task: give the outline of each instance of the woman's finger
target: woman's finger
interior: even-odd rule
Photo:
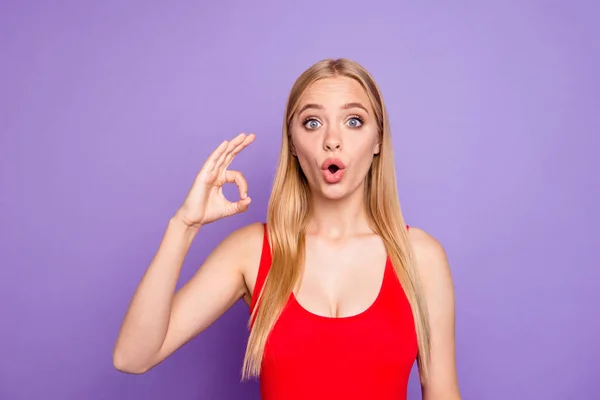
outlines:
[[[226,160],[228,156],[239,144],[243,142],[246,137],[245,133],[241,133],[229,142],[227,146],[225,151],[219,156],[213,170],[217,171],[222,170]]]
[[[243,149],[253,142],[255,138],[255,134],[251,134],[247,136],[246,136],[243,141],[236,146],[232,151],[227,154],[223,163],[223,165],[225,169],[229,167],[233,161],[236,155],[240,153]]]
[[[247,196],[248,190],[248,185],[246,180],[241,172],[237,171],[227,170],[225,173],[225,181],[230,183],[234,183],[237,185],[240,197],[243,201]]]
[[[246,198],[240,200],[236,202],[232,203],[233,213],[234,214],[245,212],[248,208],[251,202],[251,198],[250,197],[246,197]]]
[[[207,171],[213,171],[220,157],[225,153],[227,148],[229,144],[229,142],[225,140],[214,150],[206,161],[202,169],[206,170]]]

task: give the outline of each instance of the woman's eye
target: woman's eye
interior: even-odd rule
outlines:
[[[348,119],[348,125],[352,128],[356,128],[361,126],[363,122],[362,121],[360,118],[355,117]]]
[[[316,129],[320,126],[320,122],[315,119],[308,119],[304,124],[305,128],[310,129]]]

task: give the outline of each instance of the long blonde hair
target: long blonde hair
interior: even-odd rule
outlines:
[[[327,59],[317,62],[301,74],[291,89],[286,106],[279,163],[277,168],[267,214],[267,232],[272,254],[272,264],[249,321],[250,334],[243,365],[242,379],[259,376],[266,342],[269,335],[290,295],[299,281],[304,260],[305,233],[311,209],[311,198],[307,181],[296,158],[291,154],[290,127],[302,95],[309,86],[319,79],[342,76],[352,78],[359,82],[367,93],[374,111],[380,137],[381,149],[374,159],[366,179],[365,205],[372,229],[382,238],[397,276],[404,289],[413,313],[418,341],[418,362],[421,381],[427,376],[430,347],[430,333],[427,310],[408,240],[406,225],[402,215],[397,190],[389,121],[380,90],[369,72],[356,62],[346,59]]]

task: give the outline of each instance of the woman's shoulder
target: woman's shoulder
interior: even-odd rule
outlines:
[[[430,233],[423,229],[415,226],[411,225],[408,229],[409,240],[413,250],[419,252],[431,253],[432,251],[438,253],[444,251],[443,247],[439,240]]]
[[[250,255],[256,255],[261,253],[264,236],[264,222],[254,222],[242,226],[232,231],[225,240],[229,245],[230,250],[238,252],[243,259]]]
[[[255,240],[260,239],[262,240],[264,232],[264,226],[265,226],[264,222],[257,221],[255,222],[249,223],[233,230],[230,235],[234,236],[238,239],[247,240]]]
[[[254,276],[261,259],[263,249],[265,233],[265,224],[262,222],[254,222],[242,226],[232,231],[225,240],[227,244],[227,251],[235,253],[238,264],[244,277],[250,276]]]
[[[409,240],[414,257],[416,266],[420,276],[424,284],[428,284],[442,285],[446,286],[451,285],[450,269],[446,252],[439,240],[430,233],[423,229],[411,225],[408,234]]]

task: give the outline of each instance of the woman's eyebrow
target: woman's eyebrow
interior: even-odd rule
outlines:
[[[353,103],[348,103],[344,104],[341,108],[343,109],[358,108],[363,109],[367,114],[369,113],[366,107],[361,104],[362,103],[356,102],[351,102]],[[312,109],[323,110],[324,108],[323,106],[318,104],[312,103],[308,103],[301,108],[298,113],[299,115],[303,112],[308,109]]]
[[[310,103],[305,105],[299,110],[298,114],[300,114],[306,110],[309,109],[315,109],[322,110],[325,108],[321,105],[312,103]]]
[[[342,108],[345,109],[356,108],[360,108],[364,110],[367,114],[369,113],[366,107],[364,106],[360,103],[356,102],[351,102],[353,103],[348,103],[343,106]]]

